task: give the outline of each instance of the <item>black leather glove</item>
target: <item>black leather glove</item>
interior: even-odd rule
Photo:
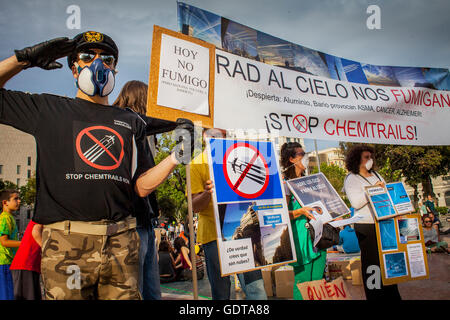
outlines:
[[[178,143],[174,149],[177,160],[181,163],[186,164],[190,162],[192,155],[194,151],[194,125],[191,120],[182,118],[178,118],[176,121],[177,126],[175,130],[176,139]]]
[[[15,50],[15,54],[19,62],[29,62],[29,65],[23,68],[26,69],[32,67],[39,67],[43,69],[48,70],[54,69],[63,67],[61,63],[54,61],[60,58],[64,57],[71,53],[75,48],[76,44],[74,40],[70,40],[66,37],[61,37],[46,41],[30,47],[27,47],[21,50]]]

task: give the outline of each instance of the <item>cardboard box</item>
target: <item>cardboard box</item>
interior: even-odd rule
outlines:
[[[271,274],[272,272],[271,268],[265,268],[261,270],[264,283],[264,286],[267,296],[270,297],[274,295],[273,284],[272,280],[272,276]]]
[[[276,297],[280,298],[293,298],[294,275],[293,267],[289,266],[284,266],[278,269],[274,272],[275,276]]]
[[[352,285],[363,285],[363,282],[361,268],[361,260],[359,259],[355,259],[355,260],[351,262],[351,267],[352,281]]]
[[[328,264],[328,271],[330,280],[339,279],[337,278],[341,277],[346,280],[347,280],[351,279],[352,275],[351,274],[350,264],[350,260],[344,260],[342,261],[330,261]]]
[[[358,279],[358,273],[361,274],[360,269],[361,271],[361,264],[360,257],[357,257],[347,260],[329,261],[327,264],[328,270],[328,274],[330,281],[341,277],[346,280],[350,280],[353,279],[352,271],[354,270],[355,276]]]

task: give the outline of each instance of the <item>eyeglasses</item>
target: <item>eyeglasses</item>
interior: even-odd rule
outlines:
[[[424,220],[425,223],[431,223],[431,220]]]
[[[303,151],[301,152],[297,152],[295,155],[295,157],[299,156],[303,156],[301,157],[305,156],[306,153]]]
[[[97,53],[93,51],[84,51],[79,53],[78,54],[78,58],[85,63],[88,63],[94,60],[97,55]],[[101,54],[98,54],[100,58],[105,64],[109,66],[113,66],[115,61],[115,59],[113,55],[103,53],[99,53]]]

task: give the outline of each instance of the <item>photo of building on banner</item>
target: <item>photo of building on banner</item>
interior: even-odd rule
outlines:
[[[213,197],[221,271],[222,276],[237,273],[258,269],[269,266],[285,264],[296,260],[292,234],[287,205],[279,171],[278,160],[272,142],[231,140],[227,139],[207,139],[207,153],[211,179],[215,185]]]
[[[180,31],[213,44],[216,48],[215,54],[214,105],[215,118],[214,127],[228,129],[251,128],[283,136],[352,142],[412,145],[446,145],[450,131],[448,124],[450,120],[450,71],[444,68],[377,66],[333,56],[298,45],[275,37],[214,14],[182,3],[178,3],[179,23]]]

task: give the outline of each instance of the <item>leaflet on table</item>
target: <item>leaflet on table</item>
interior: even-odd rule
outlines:
[[[207,151],[210,175],[215,187],[213,197],[220,263],[222,276],[226,275],[248,271],[274,265],[285,264],[296,260],[288,209],[279,171],[277,158],[272,143],[265,141],[249,141],[213,138],[207,140]]]
[[[360,215],[357,214],[350,218],[341,220],[338,220],[330,222],[328,223],[334,227],[341,227],[350,224],[358,223],[363,217],[364,216]]]
[[[298,202],[304,207],[313,207],[322,218],[323,223],[325,223],[350,213],[349,209],[323,173],[315,174],[286,181],[288,187]]]
[[[407,193],[403,182],[395,182],[386,184],[386,187],[388,191],[393,203],[399,214],[404,214],[409,213],[414,211],[414,208],[410,199]]]
[[[369,197],[369,201],[373,209],[374,214],[377,221],[391,218],[399,215],[393,203],[389,193],[385,187],[380,186],[371,186],[365,187],[365,191],[368,197]]]

